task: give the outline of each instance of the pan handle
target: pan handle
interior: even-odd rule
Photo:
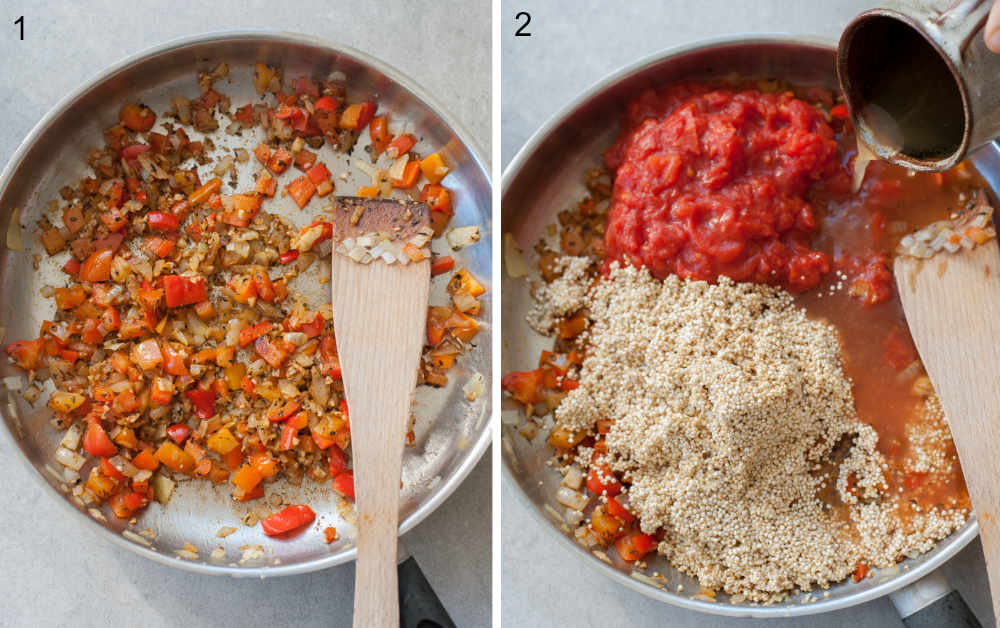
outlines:
[[[424,575],[414,557],[410,557],[398,565],[398,576],[400,619],[400,628],[456,628],[454,623]]]
[[[889,595],[906,628],[920,628],[959,627],[981,628],[981,624],[956,589],[955,591],[939,571],[935,571],[910,585]]]

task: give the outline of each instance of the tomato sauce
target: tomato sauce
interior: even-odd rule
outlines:
[[[903,235],[949,216],[964,194],[987,186],[967,163],[945,174],[916,173],[881,162],[873,162],[859,191],[851,192],[851,164],[857,153],[854,131],[844,117],[828,114],[833,95],[818,88],[798,90],[810,103],[788,91],[767,93],[752,89],[684,83],[646,92],[629,104],[617,139],[604,155],[615,180],[605,233],[605,270],[612,259],[647,266],[659,279],[672,272],[685,278],[713,281],[722,274],[736,280],[783,285],[813,317],[827,319],[841,332],[847,375],[853,380],[856,407],[861,419],[876,427],[880,449],[888,461],[889,493],[902,508],[969,507],[968,494],[951,440],[941,445],[946,456],[955,461],[951,470],[930,475],[914,472],[906,426],[925,419],[925,400],[912,392],[915,379],[922,373],[890,272],[892,255]]]
[[[672,273],[691,279],[713,279],[722,274],[737,280],[780,284],[796,292],[814,287],[831,268],[828,256],[809,247],[809,239],[816,226],[814,210],[806,194],[815,182],[843,175],[834,134],[821,111],[787,93],[764,94],[755,90],[712,89],[684,83],[658,92],[647,92],[628,108],[625,130],[606,155],[606,163],[617,173],[606,233],[608,259],[625,259],[648,267],[658,279]]]

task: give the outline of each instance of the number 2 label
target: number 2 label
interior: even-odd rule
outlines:
[[[526,29],[530,23],[531,17],[529,13],[524,11],[521,11],[515,15],[515,20],[520,20],[523,18],[523,22],[515,33],[515,36],[522,37],[530,37],[531,33],[526,31]]]

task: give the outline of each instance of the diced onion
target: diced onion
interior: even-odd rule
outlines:
[[[175,486],[174,481],[160,474],[152,476],[151,485],[154,491],[155,499],[162,504],[167,504],[171,496]]]
[[[287,398],[297,398],[300,394],[298,389],[289,379],[280,379],[278,382],[278,388],[282,395]]]
[[[79,454],[64,447],[60,447],[56,449],[55,456],[55,460],[61,464],[74,470],[79,471],[87,460]]]
[[[24,247],[22,237],[20,221],[21,208],[14,208],[11,212],[10,220],[8,224],[6,242],[9,249],[17,251],[23,251]]]
[[[464,227],[458,227],[450,230],[446,235],[447,240],[452,249],[459,250],[480,240],[480,231],[478,226],[468,226]]]
[[[409,153],[397,157],[388,171],[388,177],[393,180],[401,180],[403,177],[405,168],[409,160]]]
[[[564,486],[574,490],[578,490],[581,488],[584,476],[582,471],[577,466],[571,466],[563,478],[561,484]]]
[[[504,233],[504,258],[508,275],[513,278],[523,277],[531,274],[531,267],[525,260],[521,250],[511,233]]]
[[[483,374],[476,372],[472,376],[464,386],[463,391],[466,399],[471,402],[476,400],[485,390],[484,379]]]
[[[79,446],[83,430],[81,423],[73,423],[64,434],[60,442],[60,446],[74,452]]]
[[[119,454],[108,459],[108,462],[119,472],[129,478],[135,477],[139,470],[139,469]]]
[[[565,514],[565,519],[568,524],[573,525],[577,525],[583,521],[584,515],[583,511],[567,508]]]
[[[357,168],[366,174],[374,180],[376,179],[378,171],[372,164],[368,162],[363,159],[355,159],[351,161]]]
[[[567,507],[577,510],[583,510],[589,501],[588,497],[576,491],[566,487],[561,487],[557,490],[556,499],[559,503]]]

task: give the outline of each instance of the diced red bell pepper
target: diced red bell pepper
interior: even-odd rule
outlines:
[[[317,154],[304,148],[297,153],[296,154],[294,160],[294,164],[299,170],[306,171],[313,167],[317,158]]]
[[[337,442],[335,438],[324,436],[313,432],[310,434],[313,441],[319,449],[326,450],[333,446]]]
[[[622,488],[620,483],[615,477],[609,466],[605,464],[592,464],[589,469],[586,484],[587,488],[592,494],[597,495],[605,494],[610,497],[616,496],[620,493]]]
[[[312,183],[318,185],[325,181],[329,180],[331,176],[331,173],[323,162],[319,162],[306,171],[306,175]]]
[[[99,465],[101,473],[114,480],[119,481],[123,481],[127,479],[127,477],[119,471],[112,465],[107,457],[101,457]]]
[[[109,498],[109,505],[113,513],[117,517],[121,519],[129,519],[139,510],[147,505],[149,501],[148,496],[133,492],[127,493],[117,493]]]
[[[223,182],[220,178],[216,177],[202,185],[188,196],[188,202],[192,205],[199,205],[208,201],[212,195],[218,193],[221,188]]]
[[[294,445],[294,440],[298,430],[291,425],[285,424],[282,429],[282,430],[279,442],[279,449],[283,451],[287,451],[292,449]]]
[[[277,188],[277,179],[275,178],[265,171],[263,171],[257,180],[254,191],[259,194],[269,197],[273,197]]]
[[[279,260],[281,264],[286,264],[290,263],[298,258],[301,253],[297,250],[293,249],[279,255]]]
[[[36,370],[39,365],[39,358],[41,353],[43,341],[40,339],[29,341],[16,341],[8,345],[5,350],[8,355],[15,360],[15,363],[21,368],[27,370]]]
[[[395,149],[397,157],[407,153],[413,148],[416,142],[415,137],[411,134],[402,134],[397,136],[388,144],[388,149]]]
[[[616,517],[624,523],[628,524],[635,521],[636,517],[629,512],[614,496],[608,496],[607,498],[606,509],[609,514]]]
[[[270,303],[275,301],[275,294],[274,285],[271,281],[267,273],[263,268],[257,267],[252,273],[251,280],[253,283],[255,292],[260,299]]]
[[[87,258],[82,264],[80,270],[79,277],[82,281],[97,282],[106,281],[110,279],[110,275],[113,256],[113,251],[109,249],[102,249],[96,251]]]
[[[346,470],[346,456],[340,448],[336,447],[328,450],[329,468],[331,478],[335,478],[341,473]]]
[[[627,562],[634,562],[642,558],[651,551],[657,547],[656,539],[650,535],[635,531],[623,535],[616,541],[615,546],[620,556]]]
[[[122,107],[119,116],[120,120],[124,126],[133,131],[138,132],[147,132],[154,126],[156,118],[156,114],[147,106],[132,103]]]
[[[386,116],[377,116],[370,121],[369,128],[369,133],[372,149],[375,155],[379,155],[388,147],[392,137],[388,130],[388,124]]]
[[[285,421],[294,415],[301,407],[301,401],[293,399],[288,401],[279,409],[273,409],[269,412],[268,417],[269,421],[276,423]]]
[[[427,184],[422,188],[420,200],[428,205],[432,211],[438,211],[443,212],[450,216],[454,215],[451,199],[451,194],[449,189],[439,184]]]
[[[174,392],[174,386],[172,381],[168,378],[156,376],[151,387],[150,401],[155,405],[162,406],[170,403]]]
[[[284,422],[297,430],[305,429],[308,425],[309,413],[305,411],[299,411],[294,414]]]
[[[66,274],[73,276],[77,276],[81,268],[81,262],[76,258],[71,256],[62,269]]]
[[[186,440],[190,433],[190,427],[184,424],[176,424],[167,428],[167,434],[176,444],[181,445]]]
[[[198,418],[207,419],[215,415],[215,402],[217,394],[214,390],[193,389],[185,392],[185,394],[194,406]]]
[[[86,293],[82,286],[77,285],[69,288],[59,288],[55,289],[53,296],[58,309],[65,310],[73,309],[83,303],[86,299]]]
[[[280,368],[290,351],[287,347],[282,346],[282,341],[271,342],[267,336],[262,336],[255,341],[254,346],[255,352],[269,364],[275,368]]]
[[[90,418],[88,424],[84,438],[83,447],[86,452],[92,455],[102,457],[111,457],[118,453],[118,449],[111,440],[107,433],[96,418]]]
[[[348,470],[340,473],[334,477],[332,482],[334,490],[353,501],[355,498],[353,471]]]
[[[130,166],[134,167],[138,165],[137,157],[141,154],[151,149],[150,145],[144,144],[135,144],[124,147],[121,151],[121,157],[128,162]]]
[[[170,239],[157,236],[148,237],[144,244],[144,248],[151,253],[162,259],[169,255],[175,247],[175,241]]]
[[[179,230],[180,221],[176,215],[163,212],[149,212],[148,217],[149,226],[153,231],[167,232]]]
[[[447,272],[453,269],[455,264],[454,259],[450,256],[442,256],[434,259],[431,264],[431,275],[434,276]]]
[[[347,107],[342,114],[339,123],[340,128],[351,130],[360,130],[364,128],[374,116],[376,109],[376,105],[370,101],[357,104],[353,104]]]
[[[176,275],[163,276],[163,283],[167,307],[177,307],[193,304],[207,300],[207,292],[204,278],[198,277],[192,277]]]
[[[416,160],[407,162],[404,168],[402,177],[399,179],[394,179],[392,182],[393,187],[397,188],[406,189],[412,188],[416,183],[420,175],[420,164]]]
[[[536,403],[541,400],[540,389],[544,372],[540,369],[523,372],[512,372],[502,378],[501,383],[502,388],[510,394],[514,399],[523,404],[527,405]]]
[[[309,178],[303,176],[296,179],[287,185],[286,189],[301,210],[303,209],[316,192],[316,186]]]
[[[305,505],[297,504],[289,506],[275,514],[261,521],[261,525],[265,534],[269,536],[273,536],[285,533],[308,524],[315,520],[315,514],[309,506]]]
[[[271,149],[265,143],[260,143],[254,150],[254,154],[257,159],[263,164],[267,164],[270,158],[271,154]]]
[[[305,94],[313,98],[317,98],[319,95],[319,88],[316,82],[306,77],[300,77],[293,82],[297,94]]]
[[[242,348],[264,335],[270,332],[273,326],[272,322],[264,321],[251,327],[241,330],[239,336],[239,343]]]
[[[313,109],[327,111],[336,111],[340,104],[338,100],[329,96],[324,96],[315,101]]]
[[[311,321],[302,323],[299,329],[310,338],[315,338],[321,334],[325,327],[325,321],[322,315],[318,312],[316,312],[314,317]]]
[[[114,183],[108,193],[108,206],[120,209],[125,203],[125,183]]]
[[[278,148],[271,156],[267,163],[267,167],[275,174],[281,174],[290,166],[293,161],[293,156],[290,152],[283,148]]]

